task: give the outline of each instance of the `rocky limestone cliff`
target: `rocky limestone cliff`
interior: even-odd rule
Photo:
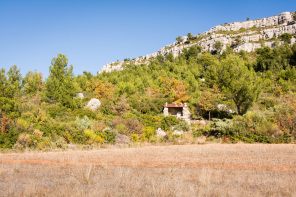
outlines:
[[[103,66],[101,70],[97,73],[110,72],[113,70],[122,70],[125,64],[129,64],[131,63],[135,64],[148,63],[150,58],[154,58],[160,55],[166,56],[168,53],[172,53],[174,57],[175,57],[181,54],[184,48],[188,48],[194,45],[202,46],[202,50],[211,52],[215,51],[215,44],[218,40],[223,44],[222,51],[226,49],[227,46],[231,46],[236,53],[243,50],[250,52],[262,46],[262,40],[265,46],[274,47],[276,38],[285,33],[296,34],[296,23],[293,17],[295,13],[288,12],[284,12],[278,15],[266,18],[241,22],[235,22],[228,24],[216,26],[205,32],[199,35],[193,36],[194,39],[189,40],[187,36],[182,37],[182,43],[174,42],[173,44],[163,47],[156,52],[143,56],[141,56],[127,62],[113,62]],[[296,43],[296,39],[294,36],[291,40],[291,44]]]

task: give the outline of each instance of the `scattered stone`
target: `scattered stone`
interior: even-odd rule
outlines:
[[[78,98],[83,99],[84,97],[83,93],[77,93],[76,96]]]
[[[217,107],[219,110],[224,110],[225,111],[227,107],[225,104],[218,104]]]
[[[185,133],[183,131],[175,130],[174,129],[173,135],[181,135]]]
[[[157,135],[155,136],[165,136],[167,134],[160,128],[158,128],[157,131]]]
[[[94,111],[100,107],[101,103],[99,100],[99,99],[94,98],[92,99],[88,102],[88,103],[86,107]]]
[[[205,120],[197,120],[197,123],[201,125],[206,125],[207,124]]]

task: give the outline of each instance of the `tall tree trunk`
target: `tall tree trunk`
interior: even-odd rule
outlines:
[[[241,113],[240,109],[240,105],[237,104],[237,114],[240,115]]]

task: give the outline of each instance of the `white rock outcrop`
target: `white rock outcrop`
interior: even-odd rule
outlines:
[[[90,100],[87,105],[86,108],[88,108],[94,111],[100,107],[101,103],[99,99],[94,98]]]
[[[276,38],[285,33],[296,34],[296,21],[293,20],[294,13],[288,12],[284,12],[282,13],[271,17],[260,19],[241,22],[234,22],[229,24],[221,25],[216,26],[198,36],[194,36],[200,41],[193,43],[186,43],[187,39],[187,36],[182,37],[183,43],[174,42],[174,43],[161,48],[157,52],[136,58],[129,63],[137,64],[146,63],[150,58],[154,58],[160,55],[166,56],[167,54],[172,53],[174,57],[178,56],[182,53],[184,48],[188,48],[194,45],[201,46],[203,51],[207,51],[212,52],[215,50],[214,44],[219,40],[223,45],[222,51],[226,49],[226,46],[231,46],[236,53],[242,50],[249,52],[261,47],[260,40],[265,40],[265,46],[274,47],[274,41],[268,41],[269,39]],[[123,68],[124,62],[113,62],[102,67],[98,73],[100,74],[104,72],[110,72],[114,70],[122,70]],[[291,38],[291,44],[295,43],[295,38]],[[241,42],[237,45],[236,41],[238,38]],[[241,34],[239,30],[243,30]]]

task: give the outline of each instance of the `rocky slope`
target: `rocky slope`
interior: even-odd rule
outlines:
[[[194,45],[201,46],[204,51],[214,52],[215,48],[214,46],[217,41],[221,42],[223,46],[221,52],[226,49],[227,46],[231,46],[234,51],[238,52],[242,50],[249,52],[261,47],[263,42],[265,46],[274,47],[276,38],[285,33],[296,34],[296,28],[295,13],[289,12],[284,12],[278,15],[266,18],[241,22],[235,22],[228,24],[220,25],[216,26],[205,32],[199,35],[193,36],[193,39],[189,40],[187,36],[182,37],[182,42],[175,42],[160,49],[156,52],[143,56],[141,56],[127,62],[113,62],[103,66],[101,70],[97,73],[110,72],[113,70],[122,70],[124,64],[134,63],[135,64],[148,63],[150,58],[154,58],[159,55],[165,56],[170,52],[175,57],[181,54],[184,48],[188,48]],[[291,43],[292,44],[296,42],[296,38],[292,36]]]

